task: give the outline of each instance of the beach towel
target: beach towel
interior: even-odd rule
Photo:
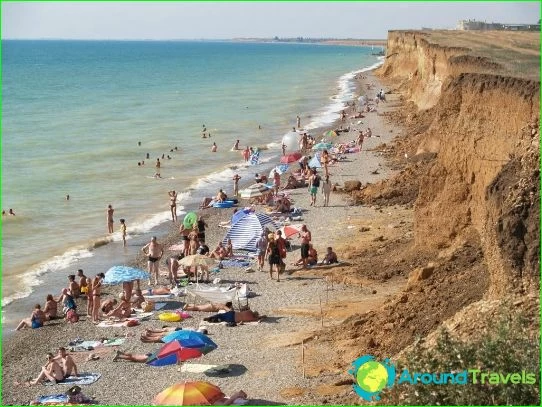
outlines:
[[[155,303],[154,306],[154,311],[156,311],[160,310],[166,306],[168,304],[164,302],[165,303]],[[135,310],[137,318],[138,317],[144,313],[143,309],[139,308],[136,308]],[[147,295],[146,299],[148,297]]]
[[[54,394],[56,395],[52,395],[38,396],[35,401],[38,403],[43,404],[47,404],[66,403],[68,400],[68,396],[64,394]]]
[[[259,159],[260,153],[258,150],[257,152],[253,153],[250,158],[250,165],[258,165],[259,163]]]
[[[80,343],[77,343],[74,349],[74,351],[81,351],[92,350],[92,348],[95,348],[103,345],[102,342],[98,341],[84,341]]]
[[[102,343],[103,346],[109,347],[114,346],[118,346],[122,345],[125,341],[125,338],[116,338],[112,339],[109,339]]]
[[[56,384],[69,385],[90,385],[96,382],[102,375],[98,373],[80,373],[78,377],[70,376],[59,382]],[[46,385],[51,386],[54,384],[49,381],[43,383]]]
[[[230,259],[228,260],[222,260],[221,263],[224,268],[243,268],[249,266],[250,264],[248,261],[239,259]]]
[[[172,298],[175,296],[172,292],[171,294],[153,295],[144,295],[144,298],[147,299],[153,299],[151,300],[158,299],[167,299]]]
[[[194,373],[202,373],[210,369],[212,369],[218,367],[218,365],[201,364],[193,363],[195,364],[189,363],[181,365],[181,372]]]

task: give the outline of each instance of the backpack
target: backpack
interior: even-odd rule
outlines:
[[[77,313],[74,309],[69,309],[66,314],[66,321],[71,323],[75,323],[79,321],[79,317]]]

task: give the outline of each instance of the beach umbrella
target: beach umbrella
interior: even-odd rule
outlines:
[[[238,221],[244,217],[251,212],[251,209],[249,208],[245,208],[245,209],[238,211],[232,216],[231,221],[231,225],[234,225]]]
[[[247,199],[255,197],[258,197],[263,195],[269,191],[270,187],[262,183],[256,183],[241,191],[240,190],[240,194],[241,198],[245,198]]]
[[[187,229],[192,229],[193,227],[197,222],[198,217],[196,213],[194,212],[190,212],[186,214],[183,220],[183,224],[186,230]]]
[[[309,161],[308,166],[311,168],[321,168],[322,166],[320,159],[321,158],[317,155],[316,155]]]
[[[331,130],[329,130],[324,133],[324,137],[328,138],[333,137],[339,136],[338,135],[335,131]]]
[[[194,406],[203,405],[212,405],[221,399],[226,397],[220,388],[208,382],[202,381],[191,382],[177,383],[167,388],[154,397],[153,404],[156,405]]]
[[[105,274],[104,283],[112,285],[138,280],[150,280],[150,274],[140,269],[132,267],[124,266],[112,266]]]
[[[183,330],[172,332],[162,338],[162,342],[167,343],[171,343],[175,342],[179,343],[182,347],[189,348],[195,348],[199,350],[204,354],[206,354],[218,347],[218,345],[212,341],[209,337],[197,331]]]
[[[303,155],[299,152],[294,152],[281,157],[280,162],[286,164],[287,164],[298,161],[302,156]]]
[[[280,175],[284,174],[288,169],[289,167],[289,165],[285,164],[280,164],[270,171],[269,176],[270,179],[274,178],[273,177],[273,172],[275,171]]]
[[[318,143],[312,147],[312,150],[324,150],[329,149],[332,147],[332,143],[327,143],[321,142],[319,143]]]
[[[215,265],[215,260],[209,257],[203,255],[197,254],[194,255],[190,255],[185,257],[179,261],[179,264],[186,267],[211,266]]]
[[[289,238],[292,236],[299,234],[303,225],[299,224],[300,225],[287,225],[281,228],[280,230],[282,233],[283,238]]]
[[[191,359],[200,357],[204,354],[199,348],[187,348],[180,345],[176,340],[175,342],[168,343],[163,346],[156,352],[150,356],[146,363],[149,365],[159,367],[174,364]]]

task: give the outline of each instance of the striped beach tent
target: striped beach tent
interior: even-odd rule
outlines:
[[[265,227],[267,227],[271,230],[279,229],[277,224],[267,215],[262,213],[250,213],[240,219],[234,224],[230,228],[223,240],[223,245],[227,244],[228,239],[232,240],[233,249],[239,250],[256,251],[256,241],[260,236]]]

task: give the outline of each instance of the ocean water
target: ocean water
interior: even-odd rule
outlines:
[[[353,76],[379,62],[369,48],[299,44],[155,41],[2,41],[2,209],[13,208],[17,216],[2,216],[2,306],[47,289],[59,278],[85,265],[89,274],[101,271],[100,256],[108,256],[109,262],[123,262],[134,253],[149,233],[170,220],[167,190],[179,190],[178,212],[221,187],[231,192],[231,178],[236,172],[246,180],[252,178],[258,167],[246,167],[239,152],[230,151],[237,138],[245,145],[263,147],[262,162],[273,163],[279,155],[280,140],[295,124],[295,115],[300,114],[303,127],[314,132],[335,120],[346,101],[353,98]],[[125,218],[128,226],[128,249],[122,249],[118,232],[108,236],[105,215],[108,203],[115,208],[115,231],[119,229],[118,219]],[[160,180],[153,177],[157,157],[162,163]],[[203,123],[211,134],[211,138],[200,138]],[[216,153],[209,152],[213,141],[219,146]]]

